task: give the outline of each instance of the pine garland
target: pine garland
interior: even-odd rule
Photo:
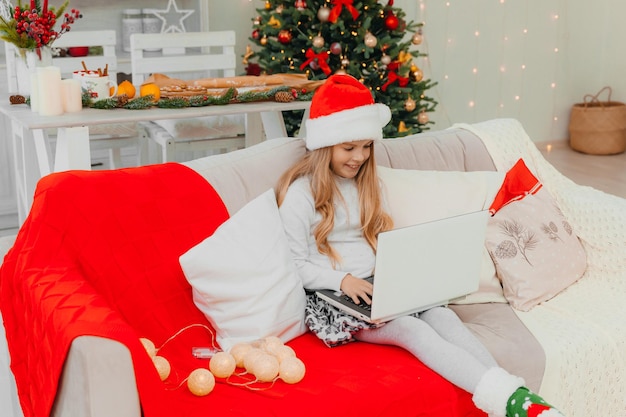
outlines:
[[[148,108],[154,105],[154,95],[147,95],[145,96],[139,97],[128,101],[123,107],[123,108],[131,110],[140,110]]]
[[[211,95],[201,95],[186,97],[166,97],[155,101],[153,95],[148,95],[131,99],[124,95],[107,98],[94,101],[88,92],[82,93],[82,103],[84,108],[107,109],[123,108],[130,110],[141,110],[155,106],[161,108],[173,108],[202,107],[212,105],[225,105],[233,103],[242,103],[260,101],[286,101],[277,98],[277,93],[286,93],[293,96],[293,100],[306,101],[311,100],[313,92],[298,94],[291,87],[285,86],[278,86],[266,91],[249,91],[239,94],[236,88],[230,88],[222,94],[217,96]]]
[[[109,98],[98,100],[90,104],[92,108],[101,109],[110,109],[117,108],[118,106],[118,101],[116,97],[112,97],[110,98]]]

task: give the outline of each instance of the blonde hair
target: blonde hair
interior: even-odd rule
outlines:
[[[330,167],[332,157],[333,147],[329,146],[308,152],[304,157],[285,172],[279,180],[276,194],[279,207],[280,206],[290,185],[298,178],[306,176],[310,177],[310,186],[314,200],[315,210],[321,214],[322,219],[313,232],[319,252],[328,256],[334,264],[340,262],[340,257],[328,242],[328,237],[334,226],[334,197],[341,197],[335,181],[335,176]],[[391,217],[383,210],[381,190],[379,183],[374,155],[373,144],[370,155],[355,177],[359,197],[360,217],[363,236],[375,252],[377,243],[377,237],[380,232],[391,229],[394,225]]]

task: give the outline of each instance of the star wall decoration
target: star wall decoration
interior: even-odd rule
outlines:
[[[156,9],[151,9],[150,12],[152,13],[162,21],[161,33],[173,33],[177,32],[182,33],[186,31],[183,21],[196,11],[192,9],[179,9],[176,0],[169,0],[167,8],[162,10]]]

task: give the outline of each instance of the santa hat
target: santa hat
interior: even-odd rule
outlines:
[[[391,112],[388,106],[374,102],[373,96],[369,89],[352,76],[344,74],[334,74],[325,81],[316,91],[312,99],[309,118],[306,122],[306,149],[313,150],[346,142],[369,139],[376,140],[383,138],[382,129],[391,120]]]

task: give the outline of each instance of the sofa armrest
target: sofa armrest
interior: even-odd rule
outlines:
[[[52,412],[53,417],[141,417],[141,412],[133,366],[129,350],[122,344],[113,340],[92,336],[80,336],[72,342],[64,367]]]

